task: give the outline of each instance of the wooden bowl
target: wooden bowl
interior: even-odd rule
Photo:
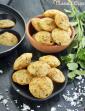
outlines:
[[[71,36],[71,40],[69,44],[67,45],[60,45],[62,46],[54,45],[48,45],[40,43],[35,40],[32,35],[36,33],[37,32],[34,28],[31,23],[31,20],[29,20],[26,25],[26,31],[27,37],[32,45],[34,47],[38,50],[45,53],[53,53],[60,52],[67,48],[71,43],[73,40],[75,36],[75,31],[73,27],[71,26],[72,33]],[[44,18],[43,17],[42,15],[40,15],[36,17],[40,18]]]

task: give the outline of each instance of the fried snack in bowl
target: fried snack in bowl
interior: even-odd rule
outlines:
[[[42,99],[46,98],[52,94],[54,88],[52,80],[48,77],[37,77],[33,78],[29,85],[29,90],[32,95],[37,98]]]
[[[29,73],[28,72],[26,69],[21,69],[23,70],[19,70],[13,73],[12,78],[14,82],[20,85],[28,85],[33,78],[33,76]]]
[[[13,46],[17,44],[18,42],[18,38],[16,37],[17,36],[9,32],[5,32],[1,34],[0,37],[0,45],[9,46]]]
[[[46,10],[43,14],[44,17],[49,17],[54,19],[57,13],[62,13],[60,14],[64,13],[59,10],[53,9],[48,9],[50,10]]]
[[[36,31],[41,31],[42,30],[39,24],[39,21],[42,19],[38,18],[35,18],[31,19],[32,24]]]
[[[7,19],[3,19],[5,20],[0,20],[0,28],[7,28],[14,27],[15,26],[15,22],[11,20]]]
[[[40,18],[39,23],[40,23],[39,26],[40,26],[42,30],[41,30],[38,32],[36,31],[32,24],[31,20],[29,20],[26,26],[26,29],[27,39],[29,39],[28,42],[29,40],[32,45],[34,47],[38,50],[45,53],[53,53],[60,52],[67,48],[71,43],[73,40],[75,36],[75,32],[74,27],[70,26],[69,24],[69,20],[67,16],[67,15],[60,11],[56,10],[51,10],[53,12],[50,12],[50,10],[45,11],[47,12],[45,12],[41,15],[34,17],[36,18]],[[38,38],[37,40],[36,38],[35,40],[35,36],[37,33],[41,33],[44,29],[45,30],[51,33],[52,40],[51,43],[53,44],[49,44],[46,42],[49,41],[49,37],[47,41],[47,39],[46,40],[44,45],[42,42],[39,41],[42,39],[39,39],[40,37],[36,37],[37,38]],[[47,23],[47,18],[52,19],[50,20],[56,21],[56,27],[55,26],[49,25],[48,21]],[[52,33],[56,28],[61,30],[63,30],[60,32],[62,33],[58,35],[58,32],[56,36],[56,32],[54,35],[53,33],[53,37],[52,38]],[[57,26],[57,21],[55,20],[56,16],[56,12],[58,17],[58,14],[62,15],[59,17],[62,17],[58,20],[59,22],[59,23]],[[65,24],[66,21],[66,23],[65,27],[61,27]],[[60,26],[60,21],[63,22]],[[60,41],[58,41],[55,40],[58,38],[58,40],[60,39]],[[61,38],[62,37],[65,36],[65,38],[62,38],[62,41]],[[63,18],[65,20],[60,20]],[[60,43],[58,42],[62,42],[62,44]],[[60,27],[58,27],[59,24]],[[52,28],[49,27],[51,26]],[[48,30],[51,29],[52,29],[52,30]],[[60,35],[61,37],[58,36]],[[55,29],[53,28],[55,27]],[[63,34],[64,32],[64,36]],[[53,39],[54,37],[54,41]]]
[[[58,67],[60,64],[60,62],[58,58],[52,55],[45,55],[47,56],[43,56],[38,59],[41,61],[43,61],[47,63],[52,67]]]
[[[57,26],[58,27],[64,30],[68,30],[68,29],[70,25],[68,16],[64,13],[58,10],[52,9],[50,9],[46,11],[43,13],[43,16],[53,18],[55,19],[55,22]]]
[[[53,41],[59,45],[63,46],[64,45],[68,45],[69,44],[71,40],[70,35],[67,31],[62,30],[58,28],[56,28],[52,31],[52,35]]]
[[[69,26],[70,26],[69,19],[67,15],[63,13],[56,13],[55,18],[55,22],[58,28],[59,27],[60,29],[67,30],[68,30]]]
[[[65,82],[65,76],[64,75],[59,69],[55,68],[51,68],[49,71],[48,77],[54,81],[58,83],[62,83]]]
[[[50,32],[55,28],[56,28],[56,26],[55,21],[51,18],[47,18],[49,17],[40,19],[39,24],[39,25],[43,31],[44,30]]]
[[[72,36],[72,31],[70,26],[67,31],[68,32],[70,37]]]
[[[13,73],[12,74],[11,78],[12,80],[12,85],[17,92],[24,97],[26,97],[28,99],[35,101],[44,101],[49,99],[57,95],[65,88],[67,83],[67,79],[66,75],[64,76],[63,72],[56,68],[56,67],[60,65],[60,61],[55,56],[51,55],[45,55],[47,56],[43,56],[39,58],[39,61],[33,60],[29,65],[24,68],[26,69],[19,69]]]
[[[38,32],[35,34],[34,35],[35,40],[40,43],[48,45],[53,45],[52,36],[51,38],[51,33],[50,33],[46,31],[41,31],[39,32]]]
[[[48,64],[42,61],[37,61],[30,63],[30,64],[27,68],[28,72],[35,76],[40,76],[38,77],[46,76],[48,74],[50,67]]]
[[[19,70],[27,67],[31,62],[32,57],[32,53],[25,53],[23,54],[15,60],[13,67],[14,70]]]

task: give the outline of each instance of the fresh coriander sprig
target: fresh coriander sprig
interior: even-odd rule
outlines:
[[[85,69],[84,71],[85,67],[85,38],[84,31],[85,23],[84,25],[85,19],[85,10],[84,12],[80,12],[77,7],[73,4],[71,0],[67,0],[69,3],[71,7],[71,11],[67,10],[65,10],[72,19],[72,24],[74,24],[76,31],[76,35],[74,40],[70,47],[67,49],[67,53],[68,52],[66,56],[61,57],[62,61],[65,62],[68,68],[69,72],[68,77],[72,79],[74,79],[76,75],[85,75]]]

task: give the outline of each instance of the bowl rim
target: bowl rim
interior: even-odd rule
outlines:
[[[57,45],[49,45],[41,43],[40,43],[33,38],[29,31],[30,26],[31,22],[32,19],[28,20],[28,22],[26,24],[26,32],[27,38],[29,38],[33,41],[37,43],[38,45],[43,46],[44,45],[46,47],[58,47],[56,48],[61,47],[66,47],[70,45],[74,39],[75,37],[75,33],[76,35],[75,30],[73,26],[70,26],[71,30],[72,30],[72,34],[70,38],[72,38],[70,42],[68,43],[70,44],[64,45],[59,45],[61,46]],[[36,18],[45,17],[43,15],[39,15],[32,18]]]
[[[15,12],[22,18],[24,25],[24,33],[21,39],[17,44],[10,48],[4,51],[0,52],[0,55],[7,53],[8,53],[19,46],[21,44],[25,37],[26,29],[25,30],[26,25],[25,20],[21,13],[17,10],[11,7],[11,6],[0,4],[1,6],[9,8],[9,9],[14,11]],[[14,31],[15,31],[15,30],[14,29]]]

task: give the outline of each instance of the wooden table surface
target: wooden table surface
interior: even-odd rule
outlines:
[[[68,84],[64,91],[59,95],[52,99],[43,103],[35,103],[22,97],[17,93],[14,90],[11,85],[10,80],[10,76],[12,72],[12,66],[15,59],[17,57],[22,53],[25,52],[33,52],[34,55],[38,57],[39,56],[43,54],[41,53],[35,49],[30,45],[30,43],[28,44],[25,39],[23,43],[18,49],[14,51],[8,56],[0,59],[0,69],[4,70],[3,71],[3,74],[0,74],[0,95],[3,95],[4,97],[4,99],[8,99],[7,106],[1,103],[1,99],[0,102],[0,111],[7,111],[7,107],[9,110],[10,111],[22,111],[22,106],[23,104],[27,104],[31,109],[32,110],[24,110],[27,111],[85,111],[85,96],[82,96],[83,100],[83,101],[78,104],[74,105],[73,105],[69,102],[64,99],[63,95],[67,95],[67,94],[69,91],[71,96],[74,92],[76,92],[80,90],[75,90],[79,88],[79,86],[85,86],[85,79],[83,78],[84,79],[84,83],[81,83],[81,80],[79,80],[75,79],[73,82],[69,83]],[[11,4],[10,3],[11,7],[12,7],[18,10],[24,17],[26,21],[35,16],[40,14],[45,10],[51,8],[56,8],[62,10],[65,8],[69,8],[69,6],[60,6],[58,5],[56,6],[52,4],[52,0],[19,0],[13,0]],[[78,7],[82,10],[85,10],[85,6],[83,5]],[[75,101],[79,101],[80,97]],[[84,0],[81,0],[81,2],[84,2]],[[16,101],[17,99],[17,103]],[[41,107],[38,107],[39,106]]]

